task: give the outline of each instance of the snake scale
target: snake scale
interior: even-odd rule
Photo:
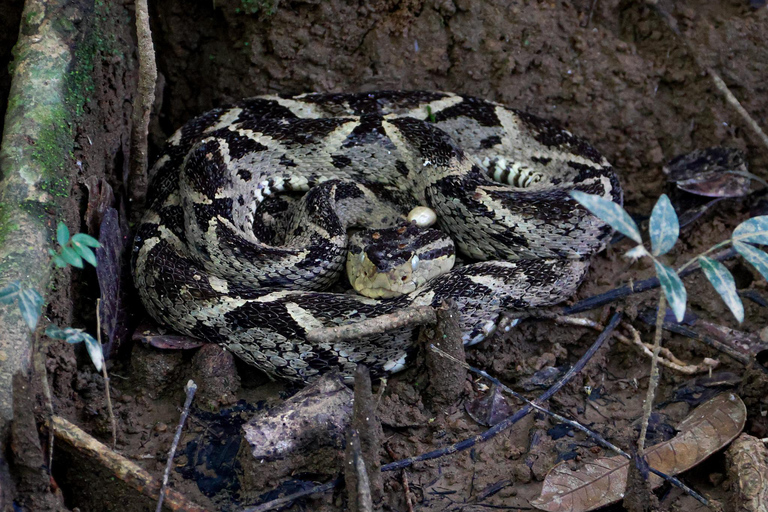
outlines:
[[[419,91],[383,91],[366,93],[255,97],[201,115],[186,124],[171,137],[151,172],[147,211],[138,227],[133,256],[134,280],[144,306],[157,321],[184,334],[222,345],[248,363],[278,377],[307,382],[330,368],[350,376],[359,362],[369,365],[376,376],[402,369],[414,340],[413,328],[368,336],[353,342],[310,344],[305,335],[313,329],[350,323],[418,305],[438,305],[449,297],[458,303],[464,343],[477,343],[492,333],[503,310],[551,305],[572,296],[586,272],[590,256],[604,247],[612,230],[568,197],[571,189],[596,194],[621,204],[623,192],[609,162],[585,140],[538,117],[488,101],[450,93]],[[465,262],[406,295],[382,300],[328,291],[341,271],[348,228],[372,220],[392,224],[418,204],[435,210],[439,228],[451,236]],[[389,205],[389,213],[374,215],[372,204],[380,200]]]

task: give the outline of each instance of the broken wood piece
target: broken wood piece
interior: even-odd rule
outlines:
[[[369,484],[369,492],[373,504],[379,505],[383,498],[383,486],[380,466],[379,452],[383,443],[383,430],[381,424],[376,415],[377,400],[372,391],[370,373],[364,365],[358,365],[354,378],[354,403],[351,424],[351,428],[359,444],[359,454],[364,464]],[[346,454],[345,474],[349,471],[350,453],[350,448],[348,443]],[[348,441],[350,433],[348,429],[347,436]],[[349,507],[354,507],[351,501]]]
[[[352,512],[373,512],[373,503],[369,475],[361,450],[360,436],[354,428],[350,427],[347,431],[346,440],[347,442],[344,471],[346,488],[348,497],[348,509]]]
[[[436,311],[436,324],[423,327],[419,335],[419,346],[424,347],[425,358],[429,376],[429,384],[426,390],[426,398],[431,405],[436,408],[446,407],[455,404],[460,398],[464,390],[467,372],[463,366],[454,360],[465,361],[465,353],[459,321],[460,314],[454,301],[444,303]],[[455,359],[445,357],[428,348],[432,344]]]
[[[59,416],[53,416],[49,426],[53,428],[54,433],[57,438],[95,461],[131,487],[153,500],[157,500],[160,496],[161,482],[139,466],[113,451],[107,446],[97,440],[69,421]],[[164,503],[165,507],[173,511],[188,512],[205,512],[206,509],[192,502],[180,493],[172,489],[166,489]]]

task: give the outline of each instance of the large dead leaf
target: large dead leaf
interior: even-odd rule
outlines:
[[[745,405],[736,394],[724,393],[713,398],[692,411],[678,426],[678,435],[674,438],[649,448],[646,453],[649,466],[668,475],[674,475],[693,467],[727,444],[739,434],[744,426],[746,415]],[[588,462],[576,470],[572,470],[569,463],[562,463],[554,467],[545,479],[540,497],[530,503],[537,508],[552,512],[587,512],[622,499],[625,491],[630,461],[621,456],[598,459]],[[649,478],[654,489],[664,481],[652,473]]]

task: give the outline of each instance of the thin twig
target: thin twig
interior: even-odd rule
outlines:
[[[51,391],[48,378],[47,368],[45,362],[45,355],[42,351],[42,344],[36,329],[33,339],[33,352],[34,356],[33,361],[34,366],[37,373],[41,378],[42,389],[45,401],[46,409],[48,417],[47,420],[52,423],[54,415],[54,409]],[[49,476],[52,472],[53,455],[54,445],[54,434],[53,429],[49,429],[48,436],[48,452],[47,469]]]
[[[533,410],[533,406],[527,404],[517,412],[481,434],[444,448],[413,457],[393,462],[382,467],[381,471],[390,471],[404,468],[412,465],[417,462],[431,460],[446,455],[463,451],[491,438],[515,424]],[[562,378],[532,403],[538,405],[549,399],[571,380],[576,374],[580,372],[597,351],[612,334],[622,317],[621,313],[615,313],[604,330],[593,344],[569,371]],[[241,512],[266,512],[283,506],[301,497],[330,490],[342,482],[340,478],[327,483],[253,507],[242,508]]]
[[[198,387],[193,380],[189,380],[185,387],[186,397],[184,406],[168,456],[166,467],[163,476],[162,484],[156,510],[156,512],[161,512],[167,485],[175,454],[178,444],[180,440],[184,424],[189,413],[190,407],[196,391]]]
[[[470,448],[481,442],[486,441],[515,424],[533,410],[533,406],[527,404],[514,414],[506,418],[480,435],[461,441],[453,445],[417,456],[390,463],[382,467],[382,471],[390,471],[404,468],[413,465],[414,463],[433,459],[446,455],[456,453]],[[622,317],[622,313],[614,313],[605,329],[593,344],[569,371],[557,382],[545,392],[532,402],[533,404],[540,405],[549,399],[571,380],[576,374],[580,372],[597,351],[612,334]]]
[[[408,512],[414,512],[413,504],[406,470],[402,470],[402,479],[404,491]]]
[[[568,315],[593,309],[611,303],[628,296],[650,290],[659,287],[659,281],[657,277],[650,278],[617,288],[596,296],[585,299],[570,307],[563,308],[559,313],[563,315]],[[728,248],[711,256],[711,258],[721,262],[736,256],[737,252],[732,248]],[[700,269],[697,262],[678,273],[678,275],[681,279],[694,272]]]
[[[701,365],[694,365],[688,364],[680,360],[665,347],[661,347],[658,363],[671,369],[689,375],[707,371],[711,369],[711,365],[704,363]],[[628,324],[624,326],[632,333],[632,339],[627,338],[617,333],[616,338],[621,342],[635,345],[645,354],[653,359],[653,345],[649,349],[648,345],[642,342],[639,332],[632,326]]]
[[[105,391],[106,399],[112,434],[112,449],[116,449],[117,431],[117,427],[116,420],[114,415],[110,392],[110,379],[108,375],[106,361],[104,361],[102,365],[102,373],[105,385]],[[101,299],[97,297],[96,304],[97,332],[97,340],[100,348],[102,346],[101,335],[100,303]]]
[[[600,445],[621,455],[629,460],[633,459],[631,455],[587,427],[574,420],[569,419],[538,405],[524,397],[484,371],[469,365],[465,362],[460,361],[449,354],[433,345],[429,345],[431,350],[463,366],[468,370],[481,376],[512,396],[530,405],[538,411],[543,413],[562,423],[569,425],[574,428],[580,430],[596,441]],[[708,501],[698,493],[673,476],[666,474],[649,466],[650,471],[668,481],[672,484],[680,488],[703,504],[707,505]]]
[[[718,74],[713,68],[705,64],[687,37],[685,37],[679,29],[677,21],[674,17],[657,4],[652,6],[660,16],[667,26],[678,38],[684,45],[696,64],[707,72],[716,88],[724,97],[726,101],[739,115],[747,126],[754,133],[756,137],[764,146],[768,151],[768,137],[756,122],[743,107],[738,100]]]
[[[326,492],[334,488],[344,481],[340,477],[325,484],[320,485],[294,493],[290,495],[275,499],[265,503],[256,506],[248,507],[241,509],[240,512],[267,512],[284,506],[300,498],[314,494],[318,494]]]
[[[335,341],[345,341],[356,340],[363,336],[381,334],[403,328],[412,327],[436,323],[436,312],[431,306],[418,306],[403,309],[394,313],[386,314],[349,324],[313,330],[306,334],[307,341],[314,343],[327,343]]]
[[[653,354],[651,364],[649,384],[645,402],[643,406],[643,413],[640,436],[638,440],[638,454],[643,457],[645,449],[645,439],[647,432],[648,423],[653,407],[653,403],[659,378],[658,359],[661,346],[661,342],[664,318],[666,311],[666,294],[660,289],[654,339]]]

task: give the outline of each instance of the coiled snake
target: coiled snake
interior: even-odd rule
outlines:
[[[609,162],[586,141],[537,117],[484,100],[447,93],[385,91],[372,93],[256,97],[205,113],[174,133],[152,170],[147,212],[138,228],[133,257],[134,280],[145,307],[156,320],[182,333],[223,345],[245,361],[273,375],[295,380],[310,380],[327,369],[337,368],[348,376],[361,361],[380,374],[402,368],[413,340],[412,328],[368,337],[349,343],[310,344],[305,333],[321,327],[351,323],[414,305],[438,305],[449,297],[458,303],[464,343],[478,343],[492,332],[503,309],[551,305],[572,296],[586,272],[590,256],[603,248],[612,230],[571,200],[567,192],[576,189],[622,202],[622,190]],[[400,297],[378,300],[352,294],[324,292],[337,279],[344,261],[347,228],[368,223],[396,225],[411,206],[425,205],[436,211],[438,226],[452,237],[467,262]]]

